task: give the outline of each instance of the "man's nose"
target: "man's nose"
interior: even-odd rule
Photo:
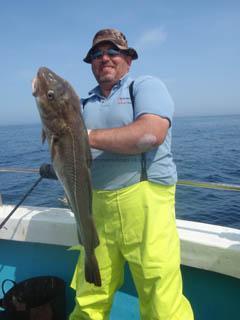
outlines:
[[[110,60],[109,55],[105,52],[104,52],[102,57],[102,61],[109,61]]]

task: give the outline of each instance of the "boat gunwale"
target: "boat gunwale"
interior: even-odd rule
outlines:
[[[185,220],[176,219],[176,222],[179,234],[181,246],[181,264],[188,266],[216,272],[230,276],[240,278],[240,271],[238,267],[240,264],[240,230],[238,229],[203,223]],[[20,241],[47,244],[51,244],[70,247],[77,245],[78,241],[75,221],[73,213],[69,209],[65,208],[38,207],[30,206],[21,206],[8,221],[4,228],[0,230],[0,240],[5,240]],[[13,209],[14,205],[2,205],[0,208],[0,222],[4,219],[9,212]]]

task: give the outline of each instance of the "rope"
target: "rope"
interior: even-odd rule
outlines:
[[[219,190],[234,191],[240,191],[240,185],[234,184],[219,183],[209,182],[205,182],[189,180],[178,180],[177,185],[184,186],[188,186],[202,188],[215,189]],[[8,172],[9,173],[39,173],[39,169],[35,168],[23,168],[5,167],[1,167],[0,169],[0,173]],[[48,176],[44,175],[43,174],[43,178],[49,178]],[[50,166],[51,168],[51,165],[47,165]]]
[[[11,173],[39,173],[39,169],[37,169],[31,168],[33,169],[27,168],[22,168],[6,167],[1,167],[0,170],[0,172]]]
[[[6,223],[17,209],[23,202],[27,197],[34,189],[39,183],[43,178],[44,177],[39,177],[32,187],[31,187],[19,202],[14,208],[8,215],[1,223],[0,226],[0,231]]]
[[[189,186],[193,187],[204,188],[220,190],[231,191],[240,191],[240,185],[219,183],[207,182],[200,182],[188,180],[178,180],[177,185]]]

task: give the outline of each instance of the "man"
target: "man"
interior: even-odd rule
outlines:
[[[165,320],[193,320],[193,315],[190,305],[182,293],[182,285],[180,265],[179,240],[175,223],[175,187],[177,176],[171,153],[171,128],[173,112],[173,103],[163,83],[157,78],[146,76],[135,79],[131,90],[130,85],[133,81],[128,73],[132,62],[138,58],[136,50],[128,47],[127,39],[120,31],[113,29],[105,29],[99,31],[94,37],[92,46],[83,60],[91,65],[93,73],[98,83],[97,87],[90,91],[89,97],[83,100],[83,114],[86,125],[89,130],[89,141],[92,148],[93,162],[92,166],[93,196],[93,214],[100,240],[100,245],[95,251],[99,263],[102,282],[101,288],[84,281],[83,259],[80,255],[71,286],[76,290],[76,305],[70,317],[71,320],[84,319],[108,319],[114,294],[123,282],[124,263],[128,262],[139,297],[141,319],[148,320],[154,319]]]

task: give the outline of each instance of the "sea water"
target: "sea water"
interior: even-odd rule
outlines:
[[[173,123],[173,137],[172,148],[174,160],[177,166],[179,180],[188,180],[234,184],[240,185],[240,115],[192,117],[176,117]],[[207,189],[177,185],[176,202],[176,214],[178,218],[240,228],[240,192]],[[41,145],[41,124],[26,125],[0,126],[0,169],[4,167],[29,168],[39,168],[42,163],[51,163],[47,144]],[[38,178],[38,173],[6,173],[0,172],[0,194],[2,194],[3,202],[7,204],[17,204]],[[24,205],[63,207],[62,198],[64,194],[61,186],[58,181],[43,179],[25,201]]]

